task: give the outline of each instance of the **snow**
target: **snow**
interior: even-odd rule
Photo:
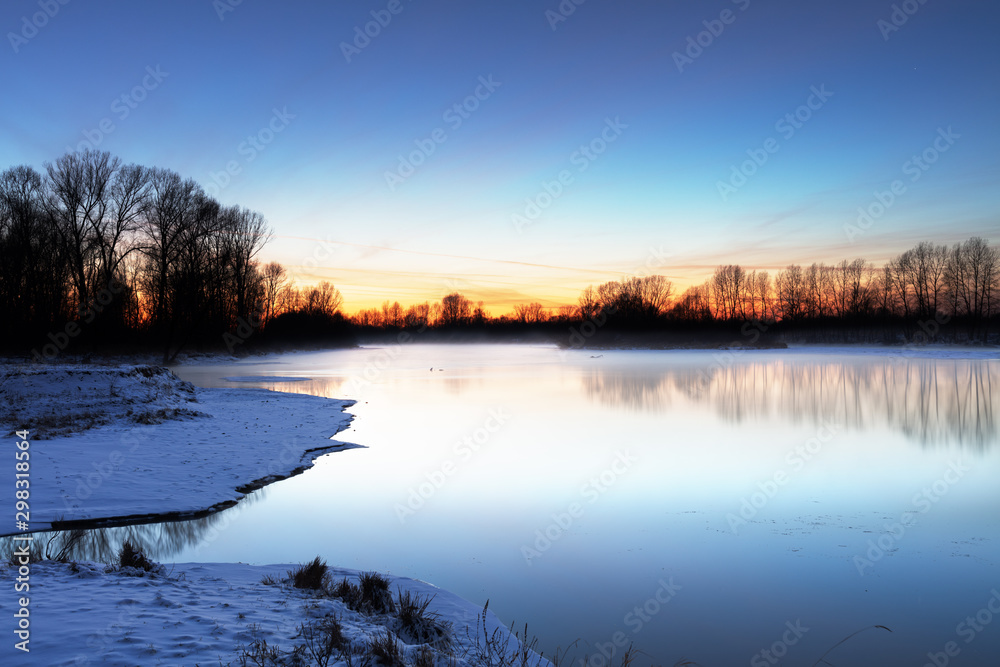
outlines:
[[[330,439],[353,418],[343,411],[354,402],[258,389],[200,389],[157,367],[66,365],[52,366],[9,366],[0,371],[0,431],[15,444],[15,431],[30,429],[30,506],[32,530],[48,529],[54,521],[134,520],[149,515],[193,516],[235,502],[250,489],[301,471],[321,454],[359,446]],[[3,625],[9,634],[0,645],[0,665],[239,665],[242,649],[261,639],[287,653],[304,642],[300,627],[335,614],[354,651],[362,651],[376,636],[392,631],[410,664],[420,652],[419,640],[404,632],[393,615],[365,615],[351,610],[340,599],[261,581],[266,576],[283,580],[293,565],[251,566],[237,563],[177,564],[148,573],[87,562],[31,561],[26,591],[12,592],[19,572],[5,553],[0,577],[12,583],[7,595],[0,596],[0,616],[10,619],[22,595],[30,600],[30,654],[16,649],[12,620]],[[496,617],[457,596],[420,581],[387,575],[393,592],[403,590],[431,599],[428,610],[450,626],[451,648],[436,663],[462,667],[481,664],[476,658],[484,625],[487,636],[499,635],[510,652],[521,646]],[[14,508],[14,484],[0,485],[0,504]],[[360,578],[358,571],[329,568],[335,580]],[[531,653],[528,666],[550,664]]]
[[[47,560],[30,566],[30,654],[17,650],[9,636],[0,645],[0,664],[69,666],[104,665],[239,665],[240,649],[260,638],[286,652],[303,643],[298,628],[332,614],[340,618],[344,636],[359,653],[369,641],[389,630],[397,638],[410,665],[419,651],[419,643],[400,632],[391,615],[363,615],[348,608],[343,601],[284,585],[263,585],[262,578],[284,579],[292,565],[253,566],[236,563],[193,563],[163,566],[160,573],[120,572],[97,563],[62,563]],[[440,658],[438,663],[462,667],[475,665],[476,630],[482,610],[466,600],[421,581],[387,575],[393,595],[400,589],[432,600],[427,610],[451,626],[453,663]],[[359,571],[329,568],[334,580],[358,580]],[[486,613],[487,634],[507,631],[491,612]],[[7,563],[0,565],[0,577],[12,581],[16,573]],[[0,610],[7,617],[13,594],[0,597]],[[550,664],[537,658],[528,661],[529,667]],[[348,664],[335,658],[329,665]]]
[[[32,438],[49,438],[119,421],[132,424],[157,422],[172,417],[198,415],[192,404],[196,399],[194,387],[190,383],[182,382],[165,369],[149,366],[125,366],[98,368],[82,365],[68,365],[60,367],[28,366],[11,368],[0,373],[0,425],[22,425],[32,423]]]
[[[15,430],[31,429],[31,529],[43,530],[56,521],[118,519],[170,512],[186,516],[233,503],[251,489],[306,469],[321,454],[359,446],[331,440],[332,435],[347,427],[352,417],[343,410],[354,402],[258,389],[200,389],[182,381],[165,369],[153,367],[97,367],[71,366],[12,368],[0,373],[0,426],[13,445]],[[1,506],[14,507],[13,484],[0,486]]]

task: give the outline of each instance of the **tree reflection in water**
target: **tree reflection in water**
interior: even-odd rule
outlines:
[[[593,399],[609,405],[643,411],[664,411],[688,401],[709,406],[731,423],[778,418],[796,423],[820,424],[824,420],[833,420],[859,430],[888,426],[924,446],[956,443],[964,447],[986,449],[998,440],[995,386],[1000,382],[1000,364],[992,360],[917,359],[896,357],[890,359],[815,361],[797,359],[741,360],[726,364],[644,367],[627,370],[594,368],[585,370],[582,379],[584,391]]]
[[[117,560],[117,554],[124,540],[128,540],[152,560],[165,560],[186,549],[201,544],[213,542],[239,515],[245,508],[263,500],[266,495],[266,487],[245,496],[238,505],[200,518],[110,527],[39,532],[34,533],[33,552],[38,558],[48,558],[111,563]],[[0,554],[9,555],[21,544],[14,541],[14,536],[0,537]]]

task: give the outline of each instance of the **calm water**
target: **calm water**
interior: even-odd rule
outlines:
[[[972,352],[970,358],[930,359],[889,352],[808,350],[725,352],[604,351],[603,353],[526,346],[411,346],[281,356],[263,362],[178,367],[174,372],[202,387],[249,386],[355,399],[353,426],[336,438],[367,446],[322,457],[310,472],[268,487],[236,508],[201,521],[129,529],[165,561],[301,562],[319,554],[335,565],[375,569],[432,581],[477,603],[485,602],[507,622],[526,623],[548,654],[581,638],[572,652],[578,664],[602,665],[614,642],[633,642],[652,659],[641,664],[672,664],[683,657],[704,665],[811,665],[851,633],[876,624],[826,655],[833,665],[991,665],[1000,662],[1000,479],[997,415],[1000,400],[1000,362]],[[226,376],[302,376],[307,381],[237,383]]]

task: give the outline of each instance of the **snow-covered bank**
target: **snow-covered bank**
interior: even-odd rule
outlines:
[[[132,576],[107,569],[104,564],[43,562],[31,564],[31,619],[30,654],[16,650],[12,639],[5,639],[0,650],[0,665],[189,665],[294,664],[290,662],[241,663],[242,649],[260,648],[263,640],[287,659],[288,652],[306,643],[299,628],[336,615],[348,650],[358,655],[387,632],[396,640],[407,664],[417,664],[421,643],[400,630],[394,617],[386,614],[363,614],[349,608],[342,600],[290,587],[262,583],[263,578],[284,579],[292,565],[251,566],[242,564],[182,564],[167,566],[161,573]],[[421,581],[389,576],[391,592],[406,591],[424,598],[432,598],[426,611],[437,615],[437,621],[450,624],[450,657],[431,662],[462,667],[483,664],[476,660],[478,638],[483,647],[482,609],[459,597]],[[486,613],[486,633],[509,637],[508,632],[492,613]],[[331,578],[357,581],[360,572],[330,568]],[[8,581],[15,573],[6,563],[0,566],[0,575]],[[525,667],[544,666],[549,662],[533,659]],[[329,665],[348,664],[335,654]],[[10,595],[0,599],[0,610],[5,609]],[[519,645],[511,639],[510,650]],[[305,664],[320,664],[307,659]]]
[[[63,365],[7,368],[0,372],[0,436],[14,440],[13,431],[27,429],[31,432],[30,465],[31,529],[42,530],[59,521],[79,521],[165,514],[190,515],[235,502],[251,489],[299,472],[324,453],[358,446],[329,439],[348,425],[352,417],[343,410],[354,402],[258,389],[198,389],[164,369],[153,367],[107,367]],[[14,507],[14,484],[0,486],[0,504]]]

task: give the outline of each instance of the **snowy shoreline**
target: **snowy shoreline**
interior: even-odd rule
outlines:
[[[330,439],[354,418],[344,410],[355,402],[259,389],[201,389],[180,380],[164,367],[63,364],[49,366],[0,366],[0,427],[12,444],[19,440],[14,431],[30,430],[30,531],[37,532],[202,517],[234,504],[254,489],[302,472],[323,454],[361,446]],[[0,663],[28,665],[245,664],[249,652],[273,651],[278,660],[266,664],[290,664],[308,648],[304,634],[337,625],[344,638],[337,650],[362,657],[380,642],[393,642],[409,664],[417,664],[431,647],[425,638],[411,636],[400,626],[402,615],[358,611],[334,595],[292,587],[286,579],[294,564],[255,566],[238,563],[188,563],[160,566],[150,573],[90,561],[56,560],[47,540],[25,541],[33,535],[4,531],[0,576],[23,587],[19,593],[0,597],[0,613],[30,610],[30,652],[22,652],[11,638],[0,644]],[[480,665],[481,651],[493,641],[514,652],[522,645],[493,614],[451,593],[419,580],[384,575],[394,596],[406,591],[427,602],[429,615],[449,630],[445,647],[432,647],[458,667]],[[330,580],[360,581],[362,572],[330,567]],[[0,500],[14,512],[14,484],[0,486]],[[529,651],[532,665],[550,664]]]
[[[31,430],[31,530],[120,524],[142,520],[198,517],[233,505],[253,490],[304,471],[322,454],[361,446],[330,439],[349,425],[353,416],[344,412],[354,402],[258,389],[200,389],[181,381],[166,369],[153,367],[64,366],[6,369],[0,374],[0,397],[5,405],[0,424],[12,442],[14,430]],[[13,507],[14,487],[0,487],[0,501]]]
[[[0,648],[0,663],[7,665],[43,664],[64,666],[111,665],[242,665],[241,657],[265,643],[280,659],[267,665],[292,664],[291,652],[304,646],[303,626],[321,627],[335,618],[344,639],[339,650],[354,656],[356,665],[372,644],[387,636],[394,637],[406,664],[416,664],[424,648],[433,646],[439,654],[454,657],[454,667],[479,666],[476,657],[487,641],[483,637],[502,636],[511,652],[520,646],[496,616],[451,593],[419,580],[386,575],[393,598],[405,592],[429,601],[427,612],[437,625],[450,628],[446,648],[413,636],[400,627],[398,617],[388,613],[363,613],[350,607],[344,600],[274,581],[285,579],[294,565],[253,566],[240,563],[189,563],[169,565],[154,573],[111,568],[99,563],[42,561],[32,563],[30,578],[31,617],[29,653],[14,649],[14,639],[5,639]],[[346,579],[356,584],[362,572],[330,567],[330,581]],[[0,577],[13,581],[17,569],[6,562],[0,564]],[[549,662],[536,656],[528,661],[527,667],[545,667]],[[0,611],[11,601],[7,595],[0,599]],[[344,664],[335,654],[328,664]]]

